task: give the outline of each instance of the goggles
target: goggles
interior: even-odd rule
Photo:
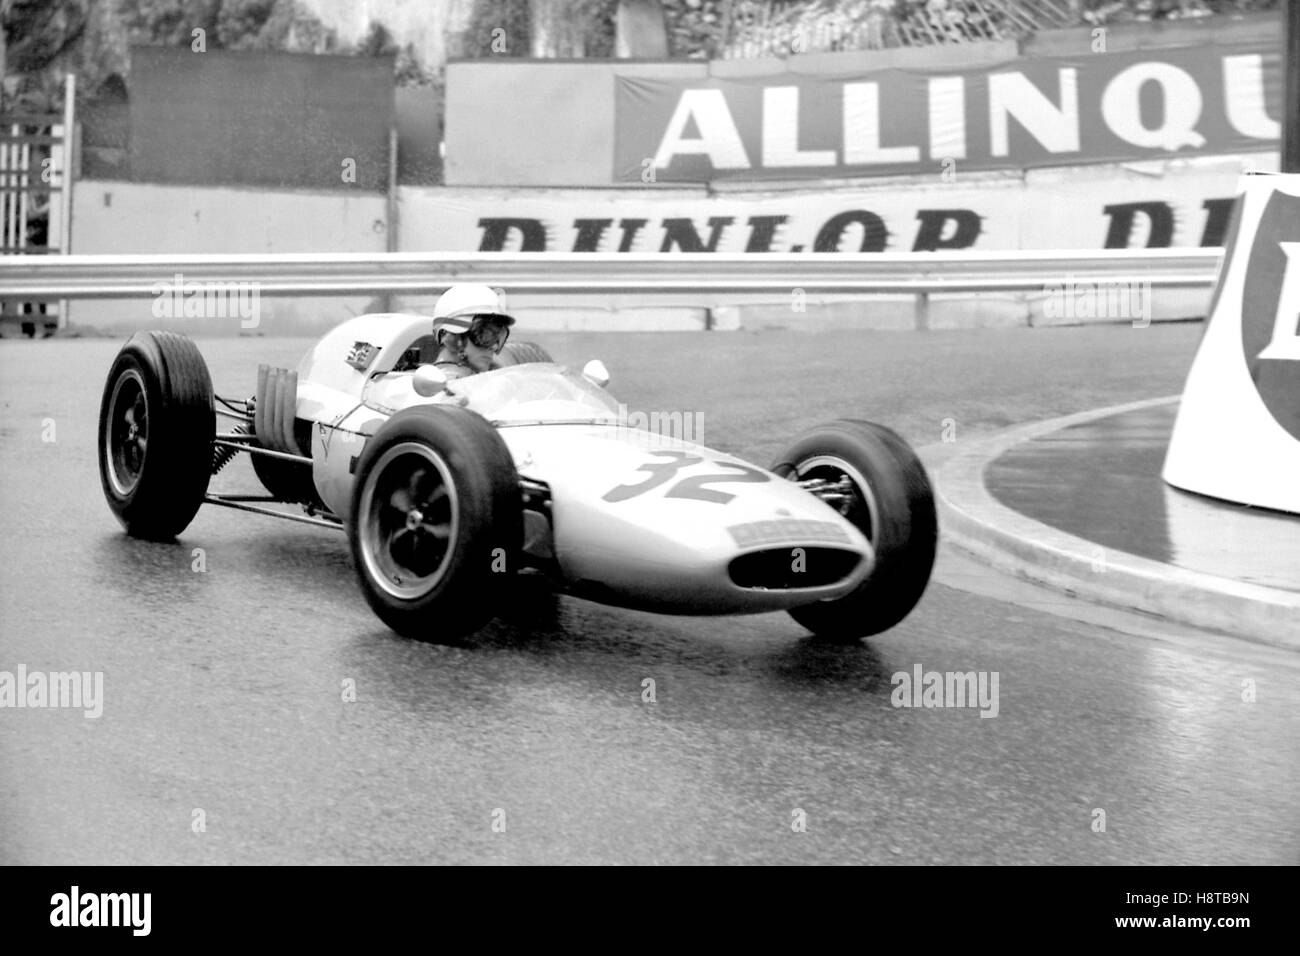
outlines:
[[[479,315],[474,317],[466,334],[469,341],[479,348],[490,349],[499,353],[509,338],[510,330],[508,326],[504,325],[500,317],[493,315]]]

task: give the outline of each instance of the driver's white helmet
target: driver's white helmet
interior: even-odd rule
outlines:
[[[476,316],[494,316],[508,327],[515,323],[515,319],[504,311],[497,292],[486,284],[462,283],[451,286],[438,299],[433,312],[433,328],[435,332],[444,331],[458,333],[467,332]]]

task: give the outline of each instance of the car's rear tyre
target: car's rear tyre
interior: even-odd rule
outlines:
[[[170,540],[183,531],[195,516],[206,495],[212,468],[215,419],[211,378],[201,354],[191,339],[174,332],[141,332],[134,335],[119,352],[110,369],[102,397],[99,421],[98,453],[101,482],[109,506],[131,536],[153,540]]]
[[[791,609],[790,615],[820,638],[846,643],[889,629],[901,621],[918,603],[930,578],[937,546],[937,520],[932,489],[922,463],[904,440],[892,430],[878,424],[853,420],[841,420],[816,428],[796,441],[778,460],[771,470],[794,481],[821,477],[833,482],[848,477],[852,494],[839,509],[870,540],[876,552],[876,567],[858,588],[846,596]]]
[[[283,501],[324,507],[315,485],[312,466],[307,463],[291,461],[255,453],[250,453],[253,470],[268,493]],[[304,419],[295,419],[294,427],[296,446],[293,451],[309,455],[312,433],[312,424]],[[284,450],[271,445],[271,450]]]
[[[255,453],[250,453],[252,466],[259,480],[268,493],[281,501],[320,505],[320,499],[316,490],[311,466]]]
[[[507,343],[500,354],[498,364],[502,366],[533,363],[552,363],[554,360],[544,348],[534,343],[526,342]]]
[[[453,641],[483,627],[501,607],[518,562],[523,540],[522,500],[513,459],[497,431],[478,414],[455,406],[416,406],[397,413],[367,443],[357,465],[348,524],[352,557],[368,604],[387,625],[402,635],[430,641]]]

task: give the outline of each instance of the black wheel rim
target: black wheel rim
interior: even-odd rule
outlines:
[[[358,532],[363,562],[372,582],[391,596],[400,600],[415,600],[425,595],[442,580],[449,565],[458,526],[458,501],[449,470],[442,458],[425,444],[404,441],[386,450],[369,470],[359,503]]]
[[[110,398],[107,422],[108,435],[105,445],[107,472],[115,491],[122,496],[128,496],[137,485],[143,472],[149,436],[149,413],[147,395],[142,378],[136,369],[129,369],[118,378]]]
[[[799,462],[795,469],[794,480],[820,479],[830,484],[838,484],[848,479],[849,493],[840,503],[830,505],[858,528],[873,546],[877,543],[877,529],[879,525],[879,510],[872,488],[863,474],[855,467],[843,459],[832,455],[821,455]]]

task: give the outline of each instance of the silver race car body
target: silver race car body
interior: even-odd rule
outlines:
[[[540,345],[506,343],[493,370],[450,380],[437,364],[438,342],[425,316],[383,313],[349,319],[322,337],[294,370],[260,367],[256,395],[246,400],[215,395],[205,361],[192,340],[172,332],[139,332],[123,346],[109,371],[100,410],[99,465],[105,499],[129,535],[167,541],[184,532],[204,503],[345,530],[363,595],[393,630],[426,640],[454,639],[481,628],[508,599],[510,576],[530,567],[544,572],[564,591],[607,604],[678,614],[733,614],[784,610],[819,637],[850,641],[894,627],[921,599],[933,565],[938,533],[932,492],[923,466],[900,435],[871,422],[843,418],[804,432],[766,469],[688,439],[684,429],[632,427],[636,418],[605,391],[609,373],[595,360],[579,371],[554,363]],[[209,481],[240,453],[247,454],[267,495],[213,493]],[[217,416],[235,423],[219,432]]]
[[[367,440],[396,412],[419,404],[454,404],[479,413],[497,428],[510,452],[523,487],[545,490],[526,499],[524,552],[530,562],[556,572],[568,588],[602,602],[682,614],[742,613],[785,609],[851,592],[870,571],[875,557],[869,540],[837,511],[795,483],[725,453],[627,424],[627,416],[605,390],[579,373],[548,363],[514,365],[453,381],[430,398],[416,392],[416,369],[393,369],[430,326],[426,317],[389,314],[353,318],[326,335],[299,365],[296,417],[312,422],[311,456],[315,485],[326,507],[346,520],[356,464]]]

